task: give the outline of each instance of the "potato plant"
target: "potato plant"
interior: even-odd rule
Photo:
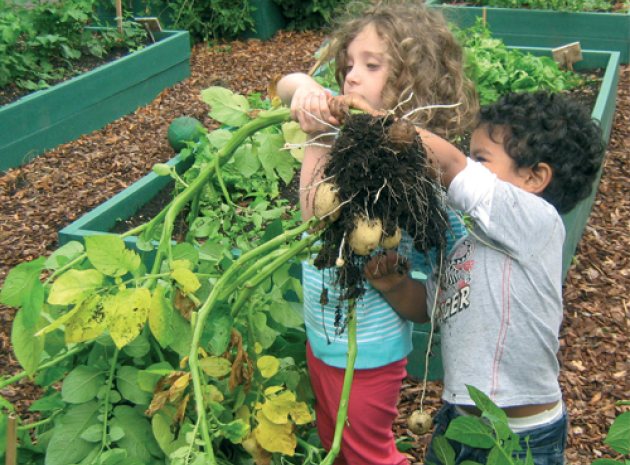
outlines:
[[[196,156],[192,169],[177,176],[178,187],[171,203],[152,220],[125,233],[85,237],[85,245],[73,241],[48,256],[22,264],[10,271],[0,295],[2,303],[18,308],[12,331],[12,346],[24,372],[0,381],[0,389],[30,375],[44,390],[44,396],[30,408],[42,418],[33,424],[18,424],[20,463],[73,464],[169,464],[280,463],[319,463],[321,450],[307,441],[312,427],[311,395],[304,367],[304,335],[302,318],[295,307],[302,290],[295,274],[299,259],[308,256],[319,234],[301,237],[317,220],[298,225],[291,210],[267,196],[227,190],[226,184],[246,184],[233,178],[249,157],[257,160],[253,170],[264,174],[255,181],[266,189],[281,177],[287,182],[297,166],[289,153],[280,150],[284,142],[278,125],[290,117],[285,107],[252,113],[246,98],[215,87],[203,95],[212,105],[212,116],[235,129],[231,132],[219,131],[188,147],[188,156]],[[221,231],[206,230],[197,224],[199,212],[212,211],[218,200],[229,208]],[[192,220],[184,241],[174,242],[175,222],[183,215]],[[225,241],[216,237],[233,229],[237,217],[254,226]],[[141,253],[125,248],[123,237],[139,234]],[[13,424],[5,413],[0,418],[0,432]],[[155,254],[152,263],[144,262],[141,255],[148,252]],[[3,411],[13,407],[3,401]]]

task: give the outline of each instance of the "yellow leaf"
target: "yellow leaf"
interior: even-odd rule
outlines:
[[[211,356],[199,360],[199,365],[205,373],[212,377],[219,378],[225,376],[231,372],[232,366],[231,362],[224,358],[215,356]]]
[[[280,361],[276,357],[267,355],[260,357],[257,361],[257,366],[259,370],[264,378],[270,378],[275,375],[278,371],[280,366]]]
[[[171,277],[181,286],[184,293],[193,293],[201,287],[199,280],[193,272],[185,268],[179,268],[171,271]]]
[[[307,424],[314,420],[309,409],[305,402],[295,402],[294,406],[290,412],[291,417],[296,424],[299,425]]]
[[[66,305],[79,302],[93,293],[102,286],[104,279],[104,275],[95,269],[81,270],[76,270],[72,269],[62,274],[53,284],[48,299],[48,303],[55,305]]]
[[[82,342],[94,339],[102,334],[106,328],[105,316],[101,298],[97,296],[95,298],[89,299],[81,304],[78,311],[72,315],[72,317],[65,322],[65,339],[66,343],[75,343]]]
[[[253,434],[250,433],[248,437],[242,441],[242,445],[245,450],[252,456],[256,465],[271,465],[272,456],[269,452],[263,449],[258,442]]]
[[[207,396],[208,400],[219,403],[222,403],[224,399],[224,396],[222,392],[215,386],[211,384],[210,384],[206,386]]]
[[[249,424],[251,413],[249,406],[245,405],[240,406],[235,413],[235,419],[240,419],[245,422]]]
[[[285,389],[284,388],[283,386],[270,386],[264,390],[264,395],[267,397],[272,396],[277,393]]]
[[[120,349],[136,338],[143,328],[147,320],[150,304],[151,306],[151,295],[149,290],[145,288],[135,288],[131,289],[126,289],[104,300],[103,305],[106,317],[107,326],[109,330],[110,334],[116,345]]]
[[[258,424],[254,431],[255,437],[261,447],[270,452],[278,452],[290,456],[294,456],[297,441],[293,431],[293,425],[289,423],[280,425],[271,422],[259,411],[257,415]]]
[[[189,384],[191,375],[189,373],[185,373],[176,380],[171,386],[168,391],[169,395],[169,401],[172,402],[176,401],[185,390]]]
[[[294,393],[290,391],[285,391],[280,394],[272,398],[267,398],[261,409],[267,419],[275,424],[285,424],[289,422],[288,417],[291,411],[294,407],[296,398]]]
[[[256,341],[254,345],[254,350],[257,355],[261,353],[262,353],[263,348],[261,344],[257,341]]]
[[[155,289],[152,297],[148,317],[149,327],[151,332],[162,347],[167,347],[173,340],[174,335],[172,326],[173,310],[171,302],[165,298],[165,288],[159,285]]]
[[[80,302],[76,305],[68,312],[64,314],[55,320],[50,324],[41,329],[35,333],[35,336],[41,336],[49,333],[59,328],[71,319],[85,307],[89,307],[93,308],[101,299],[99,295],[95,295],[90,297],[85,300]]]

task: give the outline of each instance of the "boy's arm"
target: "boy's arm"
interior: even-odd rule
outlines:
[[[411,278],[409,274],[409,265],[407,261],[392,251],[372,257],[365,267],[365,276],[373,287],[378,290],[397,313],[404,318],[419,323],[424,323],[429,321],[426,302],[426,288],[421,282]]]
[[[444,139],[424,129],[417,128],[429,160],[433,164],[443,186],[448,187],[457,174],[465,168],[467,163],[465,154],[453,145]]]

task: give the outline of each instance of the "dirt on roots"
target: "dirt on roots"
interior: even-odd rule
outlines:
[[[62,145],[20,168],[11,170],[0,176],[0,285],[11,266],[49,253],[57,247],[57,231],[145,175],[154,163],[166,161],[175,154],[166,141],[167,125],[177,116],[194,116],[210,129],[217,126],[208,116],[208,108],[199,98],[200,91],[212,85],[222,85],[240,93],[259,92],[266,95],[267,86],[275,76],[295,71],[308,71],[314,62],[313,54],[324,38],[319,32],[282,32],[269,41],[238,41],[212,46],[201,44],[194,47],[191,60],[192,74],[190,78],[162,92],[147,106],[71,143]],[[621,411],[614,401],[630,398],[628,366],[629,329],[628,296],[630,270],[628,262],[630,219],[628,184],[630,144],[630,66],[621,69],[615,121],[601,182],[593,210],[565,284],[565,317],[561,332],[561,385],[571,420],[566,463],[585,465],[600,457],[615,457],[602,442],[613,420]],[[406,427],[405,419],[418,405],[422,383],[409,379],[404,382],[399,405],[400,415],[395,424],[395,435],[411,437],[415,447],[407,452],[411,464],[420,464],[430,435],[414,436]],[[10,347],[10,333],[14,310],[2,306],[0,316],[0,365],[3,376],[20,370]],[[21,416],[28,419],[27,407],[40,392],[28,379],[2,390],[0,394],[16,405]],[[440,407],[440,382],[429,382],[425,409],[433,413]]]

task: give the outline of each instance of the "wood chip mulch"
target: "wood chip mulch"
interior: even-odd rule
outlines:
[[[0,285],[10,268],[24,261],[48,254],[57,247],[57,231],[145,175],[154,163],[166,161],[175,154],[166,141],[167,125],[176,117],[185,115],[196,117],[211,129],[216,125],[208,116],[208,107],[198,99],[200,91],[212,85],[222,85],[240,93],[259,92],[263,94],[274,77],[293,71],[307,71],[314,63],[312,56],[324,37],[318,32],[281,32],[269,41],[237,41],[217,46],[199,45],[194,47],[191,62],[192,74],[190,78],[164,91],[147,106],[71,143],[59,146],[26,165],[0,175]],[[562,387],[571,417],[567,463],[585,465],[600,457],[616,457],[602,442],[612,422],[621,411],[614,401],[630,398],[628,353],[630,332],[627,291],[630,287],[629,249],[630,212],[628,191],[630,142],[630,66],[621,68],[615,123],[601,183],[594,207],[565,286],[565,319],[561,334]],[[409,378],[401,391],[400,416],[395,425],[395,434],[409,436],[416,447],[407,453],[411,464],[421,464],[429,435],[416,437],[406,429],[404,418],[417,407],[422,383]],[[0,372],[5,375],[20,371],[10,347],[10,328],[15,310],[0,306]],[[0,392],[23,413],[39,392],[35,386],[25,380]],[[433,413],[439,406],[440,382],[429,382],[425,405],[426,410]]]

